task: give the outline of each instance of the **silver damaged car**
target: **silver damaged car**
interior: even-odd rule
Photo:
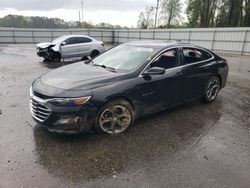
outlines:
[[[57,38],[51,42],[45,42],[37,44],[37,56],[42,57],[46,60],[44,61],[49,61],[60,62],[62,58],[63,59],[65,58],[80,57],[84,57],[91,56],[92,59],[105,51],[104,44],[102,41],[98,41],[95,39],[91,37],[83,35],[65,35],[58,38]]]

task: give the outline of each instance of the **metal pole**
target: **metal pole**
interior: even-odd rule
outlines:
[[[241,54],[242,55],[244,55],[244,52],[246,41],[248,30],[246,30],[244,36],[244,40],[242,45]]]
[[[52,40],[54,40],[53,31],[52,30],[50,31]]]
[[[79,23],[81,26],[81,11],[79,9]]]
[[[16,41],[15,36],[15,32],[13,28],[12,32],[13,38],[13,42],[15,45]]]
[[[211,50],[214,50],[214,44],[216,41],[215,40],[216,36],[216,32],[218,31],[214,30],[213,33],[212,42],[211,46]]]
[[[157,0],[156,12],[155,17],[155,24],[154,28],[158,27],[157,26],[158,13],[159,5],[159,0]]]
[[[127,41],[128,43],[130,38],[129,35],[129,29],[127,32]]]
[[[83,19],[83,0],[82,1],[81,3],[82,7],[82,24],[84,20]]]
[[[190,43],[191,36],[191,32],[193,31],[189,31],[188,38],[188,43]]]
[[[112,30],[112,44],[116,43],[115,42],[115,30]]]
[[[33,45],[35,43],[34,36],[34,31],[32,29],[31,33],[32,31],[32,39]]]

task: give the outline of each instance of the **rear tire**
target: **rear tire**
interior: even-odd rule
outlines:
[[[134,123],[135,115],[134,110],[132,106],[128,101],[122,99],[118,99],[109,102],[102,107],[101,108],[98,112],[95,119],[94,126],[96,131],[99,132],[109,134],[119,134],[125,131],[130,126]]]
[[[203,97],[203,101],[207,103],[211,103],[212,102],[217,98],[220,88],[221,85],[220,80],[218,76],[215,76],[211,77],[207,83],[204,93]]]
[[[93,58],[94,58],[100,54],[101,53],[97,50],[95,50],[91,52],[90,57]]]

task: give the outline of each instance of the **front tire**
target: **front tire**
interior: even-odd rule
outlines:
[[[135,116],[134,110],[131,104],[127,101],[122,99],[118,99],[118,100],[111,101],[109,102],[101,108],[97,114],[95,121],[95,127],[96,131],[103,133],[110,134],[118,134],[123,132],[128,129],[127,128],[133,124]]]
[[[56,62],[60,62],[61,60],[61,54],[59,52],[55,52],[52,57],[52,61]]]
[[[217,97],[220,89],[220,84],[221,86],[220,80],[218,76],[213,76],[213,77],[208,80],[210,81],[208,81],[205,89],[203,98],[204,102],[210,103],[214,101]]]

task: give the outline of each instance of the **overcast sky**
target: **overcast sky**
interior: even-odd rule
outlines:
[[[156,0],[84,0],[84,8],[83,12],[84,21],[89,21],[95,24],[102,22],[105,22],[113,24],[117,24],[125,26],[136,26],[138,17],[140,11],[144,10],[147,5],[152,6],[156,6]],[[81,4],[82,0],[0,0],[0,17],[3,17],[9,14],[13,14],[29,16],[39,16],[56,17],[64,19],[66,21],[74,21],[79,20],[79,12],[81,9]]]

